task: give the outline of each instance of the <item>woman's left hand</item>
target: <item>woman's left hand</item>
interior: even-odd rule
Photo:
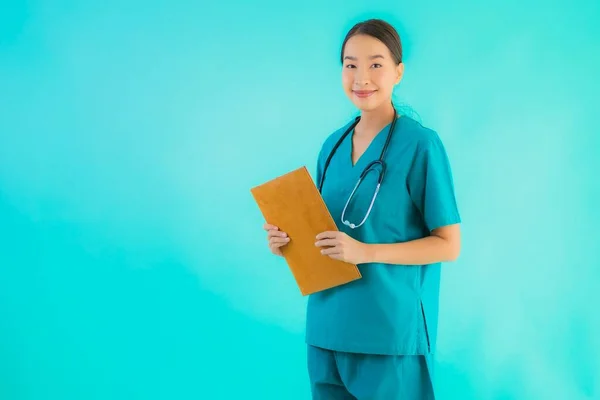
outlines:
[[[343,232],[339,231],[325,231],[316,236],[317,241],[315,245],[321,248],[321,254],[328,256],[331,258],[354,264],[361,264],[367,262],[367,244],[361,242],[354,239]]]

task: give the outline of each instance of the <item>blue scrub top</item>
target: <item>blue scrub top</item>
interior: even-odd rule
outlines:
[[[398,119],[384,159],[387,169],[381,188],[369,216],[364,225],[356,229],[350,229],[341,222],[342,210],[361,173],[370,162],[379,158],[391,124],[385,127],[373,140],[356,164],[352,165],[352,134],[346,137],[331,160],[326,174],[322,196],[339,229],[357,240],[367,243],[387,243],[404,242],[425,237],[435,228],[460,222],[450,165],[445,149],[437,133],[405,115]],[[433,353],[436,345],[440,281],[440,264],[420,265],[395,265],[371,263],[358,265],[363,279],[310,295],[307,306],[306,344],[337,351],[392,355],[412,355]],[[357,191],[346,212],[346,218],[356,224],[362,220],[369,206],[376,184],[376,173],[369,173]],[[325,162],[334,145],[352,122],[330,135],[324,142],[318,158],[316,180],[320,182]]]

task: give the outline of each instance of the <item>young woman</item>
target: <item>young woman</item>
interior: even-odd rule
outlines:
[[[313,399],[409,399],[422,400],[434,398],[431,367],[436,341],[441,263],[456,260],[460,249],[460,220],[449,161],[444,147],[437,133],[407,116],[398,115],[392,101],[392,91],[403,77],[402,47],[398,33],[385,21],[373,19],[355,25],[348,33],[343,43],[341,53],[343,89],[360,112],[360,116],[334,132],[324,141],[317,163],[317,183],[327,206],[338,225],[339,231],[319,233],[314,242],[324,256],[357,264],[363,277],[356,281],[311,295],[308,300],[306,333],[308,369]],[[291,239],[277,227],[265,223],[271,252],[278,255]]]

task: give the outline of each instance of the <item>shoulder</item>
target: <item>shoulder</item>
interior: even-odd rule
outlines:
[[[437,131],[410,117],[406,116],[401,116],[402,134],[403,139],[414,145],[416,151],[417,150],[427,148],[433,146],[442,146],[442,141],[440,136]]]
[[[351,126],[355,119],[353,117],[352,119],[344,124],[344,125],[337,128],[332,132],[329,133],[322,142],[321,147],[321,152],[320,150],[321,157],[323,157],[331,152],[336,144],[341,138],[350,126]]]
[[[404,129],[399,136],[405,136],[405,145],[404,149],[408,149],[408,154],[411,154],[407,158],[410,162],[410,169],[416,168],[423,168],[430,165],[436,168],[441,168],[445,169],[449,168],[449,157],[441,137],[436,130],[428,127],[413,119],[409,118],[403,124]],[[407,153],[404,153],[405,158]]]

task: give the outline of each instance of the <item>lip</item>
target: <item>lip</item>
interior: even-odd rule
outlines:
[[[373,90],[354,90],[353,92],[357,97],[361,98],[365,98],[369,97],[377,91]]]

